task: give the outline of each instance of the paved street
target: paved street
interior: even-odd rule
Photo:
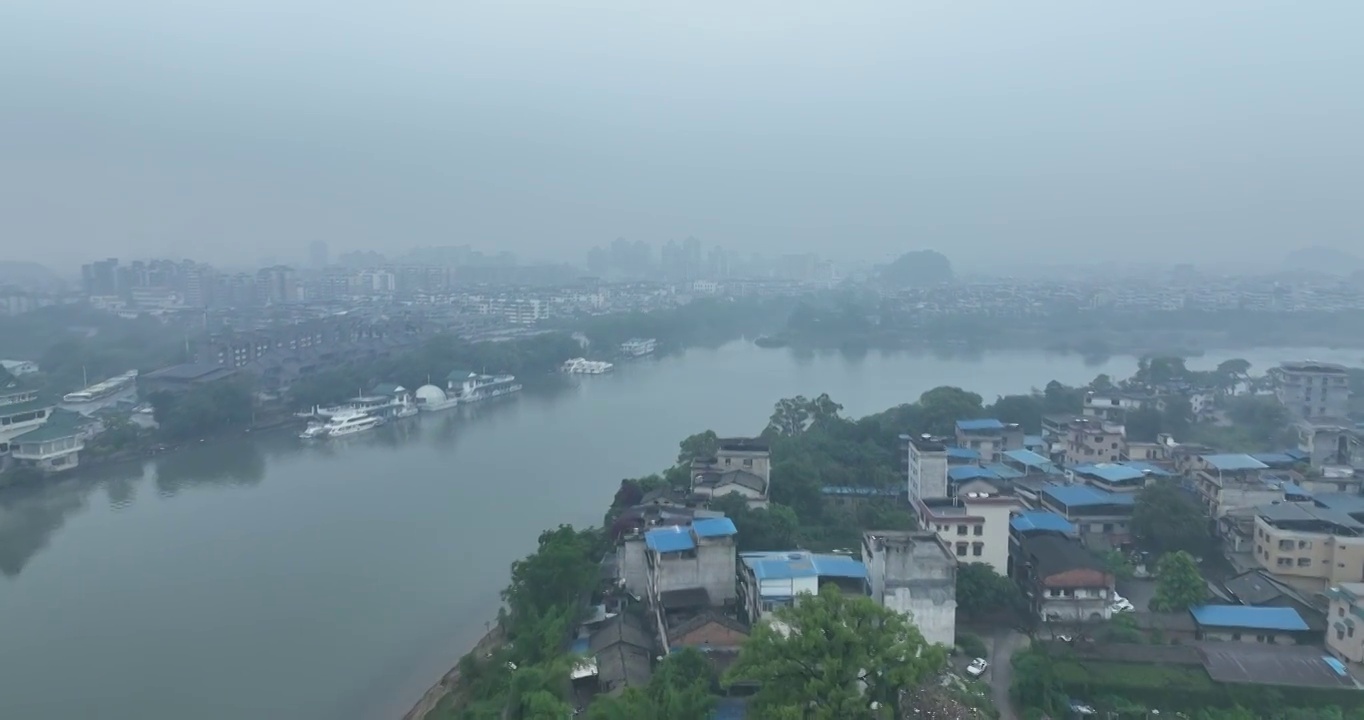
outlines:
[[[990,660],[991,666],[989,673],[993,700],[1000,714],[1000,720],[1016,720],[1018,716],[1012,707],[1009,692],[1013,677],[1012,658],[1016,652],[1027,647],[1029,640],[1027,636],[1014,630],[999,630],[992,638],[993,650]]]

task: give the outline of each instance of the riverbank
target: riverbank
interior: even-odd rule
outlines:
[[[447,672],[430,688],[422,696],[407,713],[403,715],[402,720],[424,720],[429,713],[444,705],[453,703],[460,688],[461,676],[460,666],[456,665]],[[471,654],[476,658],[483,657],[493,652],[503,644],[505,639],[500,625],[494,625],[493,629],[483,636],[466,655]]]

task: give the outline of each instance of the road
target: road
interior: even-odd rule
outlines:
[[[1017,720],[1017,715],[1011,703],[1009,692],[1013,677],[1012,657],[1018,651],[1027,647],[1029,640],[1027,636],[1012,629],[998,631],[993,637],[993,650],[991,658],[990,681],[993,701],[1000,714],[1000,720]]]

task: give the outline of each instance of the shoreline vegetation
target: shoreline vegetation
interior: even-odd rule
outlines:
[[[1217,389],[1232,425],[1195,417],[1187,400],[1135,410],[1129,420],[1133,441],[1161,434],[1239,442],[1248,450],[1273,450],[1283,439],[1288,419],[1272,396],[1234,393],[1264,387],[1265,377],[1251,377],[1248,361],[1231,359],[1210,371],[1189,371],[1179,357],[1140,358],[1133,378],[1118,383],[1102,374],[1085,386],[1068,386],[1053,380],[1042,390],[1000,397],[988,405],[979,394],[948,385],[931,389],[914,401],[854,420],[841,416],[842,407],[826,395],[778,400],[762,436],[771,450],[771,504],[753,511],[737,496],[718,498],[710,507],[724,511],[737,527],[737,551],[806,549],[820,552],[856,546],[865,530],[914,529],[915,517],[893,504],[864,504],[851,512],[823,504],[820,489],[830,485],[901,489],[900,436],[907,434],[949,435],[960,418],[993,417],[1038,433],[1044,415],[1082,413],[1085,392],[1192,384]],[[689,480],[688,461],[715,451],[719,438],[708,430],[681,440],[677,462],[662,473],[622,481],[599,528],[576,530],[568,525],[541,533],[537,551],[513,564],[496,627],[415,704],[403,720],[479,720],[497,718],[550,718],[581,714],[588,720],[612,720],[637,717],[702,718],[731,684],[755,681],[786,636],[757,628],[729,671],[720,677],[703,662],[689,671],[685,651],[661,660],[654,674],[662,683],[619,695],[599,695],[575,711],[568,675],[576,661],[567,648],[589,602],[598,602],[600,567],[624,530],[615,519],[650,491],[667,487],[685,490]],[[759,716],[805,706],[799,687],[752,695]],[[998,717],[988,698],[965,691],[946,699],[970,710],[952,717]],[[813,623],[831,612],[869,613],[856,599],[835,602],[821,594],[808,602],[822,607],[807,614]],[[963,596],[961,608],[972,618],[990,612],[978,600]],[[1364,368],[1352,372],[1352,385],[1364,396]],[[908,689],[937,673],[918,667]],[[662,707],[676,708],[683,701],[693,714],[659,714]],[[822,692],[842,693],[849,688],[835,681]],[[892,697],[883,707],[898,705],[902,697]],[[909,622],[908,636],[922,638]],[[883,717],[864,708],[865,717]]]

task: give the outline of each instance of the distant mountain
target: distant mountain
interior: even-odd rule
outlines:
[[[1289,252],[1284,260],[1283,269],[1347,275],[1364,269],[1364,260],[1351,253],[1327,247],[1315,246]]]
[[[51,269],[37,263],[16,261],[0,261],[0,286],[15,286],[28,290],[61,290],[66,284],[65,280]]]
[[[890,263],[877,268],[877,275],[884,284],[897,288],[918,287],[952,281],[954,276],[951,264],[947,257],[933,250],[924,250],[905,253]]]

